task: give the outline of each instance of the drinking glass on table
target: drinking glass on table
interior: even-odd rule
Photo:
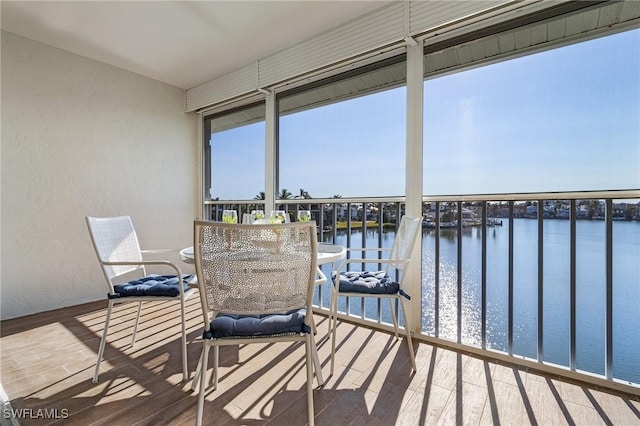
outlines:
[[[234,210],[223,210],[222,217],[222,222],[225,223],[229,223],[233,224],[237,223],[237,212]]]
[[[264,218],[264,211],[262,210],[252,210],[251,213],[252,223],[256,221],[262,221]]]
[[[298,222],[309,222],[311,219],[311,212],[308,210],[299,210],[297,214]]]
[[[270,216],[270,223],[285,223],[285,218],[286,212],[282,210],[278,210],[274,211],[271,211]]]

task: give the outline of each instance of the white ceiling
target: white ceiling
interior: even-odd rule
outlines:
[[[257,1],[13,1],[1,0],[1,26],[3,30],[164,82],[185,89],[195,86],[231,72],[291,45],[314,36],[363,14],[383,6],[392,0]]]

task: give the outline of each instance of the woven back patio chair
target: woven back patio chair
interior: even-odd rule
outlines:
[[[312,301],[316,278],[317,256],[317,240],[315,222],[280,224],[226,224],[218,222],[194,221],[194,244],[195,261],[204,322],[203,347],[194,382],[199,379],[199,390],[197,424],[202,424],[206,386],[206,377],[209,349],[213,346],[213,389],[218,387],[219,347],[225,345],[239,345],[270,342],[305,342],[307,384],[306,385],[308,421],[311,426],[314,422],[313,392],[312,385],[314,367],[319,385],[324,384],[312,329]]]
[[[131,346],[135,345],[137,330],[143,301],[171,301],[180,304],[181,311],[183,380],[188,380],[185,315],[185,302],[196,290],[188,285],[195,280],[195,275],[184,275],[177,264],[167,260],[143,260],[143,254],[171,252],[176,250],[142,250],[130,216],[106,217],[99,218],[87,216],[86,220],[93,245],[106,280],[108,292],[107,294],[108,306],[94,374],[93,383],[97,382],[108,333],[109,326],[114,304],[137,303],[138,309],[133,329]],[[171,268],[176,273],[169,275],[147,274],[146,267],[153,265]]]

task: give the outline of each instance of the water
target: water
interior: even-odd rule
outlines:
[[[578,370],[604,375],[605,355],[606,248],[605,246],[605,221],[577,221],[576,226],[576,366]],[[640,222],[613,221],[613,378],[640,384]],[[543,348],[545,362],[569,367],[570,347],[570,222],[566,220],[545,220],[543,226]],[[535,219],[514,219],[514,280],[513,355],[536,359],[538,327],[538,225]],[[503,220],[503,226],[487,228],[487,348],[507,352],[508,342],[508,280],[509,220]],[[481,347],[481,303],[482,227],[463,228],[462,243],[462,343]],[[457,230],[440,230],[440,338],[457,340],[457,249]],[[435,231],[424,229],[423,234],[422,277],[422,332],[431,335],[435,335]],[[366,241],[368,247],[378,246],[378,231],[367,230]],[[394,232],[390,231],[382,234],[382,245],[388,247],[393,244]],[[362,245],[362,231],[352,232],[351,247]],[[360,316],[362,306],[358,301],[352,301],[349,312]],[[377,318],[377,305],[365,307],[366,316]],[[336,243],[347,245],[346,231],[340,231]],[[383,304],[383,321],[391,321]],[[347,309],[344,300],[340,309]]]

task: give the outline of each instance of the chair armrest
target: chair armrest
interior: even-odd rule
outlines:
[[[133,265],[131,266],[140,265],[164,265],[180,269],[173,262],[165,260],[143,260],[139,261],[119,261],[115,262],[103,261],[102,264],[110,266],[125,265]]]
[[[370,247],[360,248],[352,247],[350,248],[346,248],[347,253],[348,252],[357,251],[369,251],[386,252],[390,252],[391,248],[384,247],[382,248],[376,248]]]
[[[391,248],[385,248],[387,247],[381,248],[368,247],[362,248],[358,248],[352,247],[354,248],[346,248],[346,252],[347,256],[351,253],[355,252],[380,253],[389,253],[391,252]],[[359,258],[352,258],[355,259],[361,259]]]
[[[352,263],[376,263],[389,264],[391,263],[395,265],[401,264],[403,265],[407,264],[410,260],[402,259],[387,258],[383,259],[367,259],[355,258],[346,259],[341,262],[336,270],[338,275],[346,265]]]
[[[321,285],[327,282],[327,278],[326,276],[320,268],[317,268],[317,276],[315,281],[315,285]]]
[[[141,253],[146,254],[169,253],[176,253],[180,251],[177,249],[152,249],[150,250],[140,250]]]

